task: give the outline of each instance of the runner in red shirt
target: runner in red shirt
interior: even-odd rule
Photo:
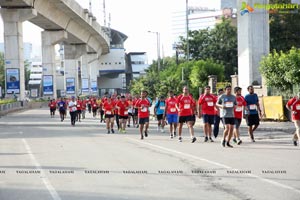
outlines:
[[[107,130],[107,134],[114,133],[114,128],[113,130],[114,122],[114,117],[115,105],[111,98],[112,97],[108,97],[106,101],[103,104],[102,108],[105,114],[106,126]]]
[[[300,98],[300,93],[298,93],[298,95],[292,98],[287,102],[286,107],[291,113],[292,117],[292,119],[296,128],[296,132],[294,133],[293,140],[294,145],[296,146],[299,144],[296,142],[300,140],[300,101],[299,96]]]
[[[179,142],[182,142],[182,128],[184,123],[188,123],[186,124],[188,125],[191,138],[191,142],[193,143],[197,140],[195,136],[194,135],[193,120],[194,116],[193,116],[196,105],[194,100],[190,95],[187,87],[184,87],[183,90],[183,94],[178,97],[177,100],[177,108],[179,112]]]
[[[82,108],[82,102],[78,96],[76,104],[77,110],[76,121],[77,121],[81,122],[81,118]]]
[[[242,140],[240,138],[239,130],[243,115],[243,110],[248,110],[247,103],[243,96],[241,94],[241,89],[243,88],[237,87],[234,88],[234,93],[236,94],[236,98],[237,104],[235,109],[234,110],[235,121],[234,134],[233,142],[238,144],[239,146],[242,142]]]
[[[86,108],[87,104],[87,100],[85,98],[82,102],[82,119],[85,119]]]
[[[125,96],[121,96],[121,100],[117,102],[116,107],[118,111],[118,114],[120,122],[120,130],[121,128],[120,132],[125,133],[126,133],[125,128],[126,128],[126,124],[128,119],[128,113],[129,105],[128,100],[127,102]]]
[[[52,98],[48,104],[49,109],[50,107],[50,114],[51,118],[54,118],[55,113],[56,109],[56,101],[53,99]]]
[[[198,102],[199,107],[198,108],[198,116],[199,118],[203,117],[203,124],[204,122],[203,130],[205,135],[205,139],[204,142],[206,142],[209,140],[212,142],[214,142],[212,138],[211,139],[212,131],[212,126],[214,123],[215,114],[216,104],[217,100],[215,96],[210,93],[211,89],[210,86],[206,86],[205,89],[205,93],[201,95],[200,96]]]
[[[91,106],[93,114],[93,118],[96,118],[98,107],[98,105],[96,99],[93,99],[91,102]]]
[[[138,110],[139,124],[139,128],[142,141],[144,138],[143,131],[145,135],[145,137],[149,137],[148,136],[149,118],[150,114],[149,110],[150,104],[149,100],[146,98],[148,93],[146,92],[148,91],[142,91],[141,94],[141,98],[136,102],[135,106]],[[145,132],[144,129],[144,125],[145,127]]]
[[[176,137],[176,132],[178,121],[178,111],[176,106],[177,102],[177,100],[174,95],[174,93],[173,91],[169,91],[169,98],[166,99],[166,106],[164,115],[164,119],[167,117],[168,124],[170,125],[170,138]]]

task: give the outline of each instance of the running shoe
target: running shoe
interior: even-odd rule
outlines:
[[[173,135],[174,135],[175,138],[176,136],[176,132],[175,131]]]
[[[148,132],[146,131],[144,131],[145,137],[148,137]]]
[[[224,139],[221,144],[222,144],[223,148],[224,146],[225,148],[226,142]]]
[[[161,133],[164,133],[165,132],[164,129],[161,129]]]
[[[214,141],[211,137],[209,138],[210,142],[214,142]]]
[[[197,142],[195,141],[197,140],[196,137],[193,137],[191,143]]]
[[[108,129],[107,134],[110,134],[110,131]]]
[[[252,142],[255,143],[255,141],[256,140],[252,139]]]
[[[114,129],[111,129],[111,131],[114,135],[115,132]]]
[[[226,145],[228,147],[233,148],[233,147],[228,141]]]
[[[208,142],[208,137],[205,137],[205,138],[204,142]]]
[[[294,146],[297,146],[297,144],[298,146],[297,141],[294,140],[293,142]]]
[[[173,135],[171,133],[170,138],[173,139]]]
[[[144,136],[141,136],[141,140],[145,139],[144,138]]]
[[[128,127],[130,127],[129,123],[127,126]]]
[[[237,144],[240,145],[242,144],[242,140],[238,139],[238,140]]]
[[[182,142],[182,137],[179,137],[178,140],[180,142]]]
[[[237,139],[235,138],[233,138],[233,142],[236,143],[237,143]]]

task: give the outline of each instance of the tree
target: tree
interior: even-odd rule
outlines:
[[[277,13],[271,14],[270,15],[270,47],[271,51],[275,49],[277,52],[281,51],[281,50],[286,52],[292,48],[292,46],[295,46],[296,48],[300,48],[300,39],[299,35],[300,29],[300,16],[297,8],[296,11],[298,13],[282,14]],[[288,0],[270,0],[270,3],[289,3],[292,1]]]
[[[300,49],[293,48],[287,52],[280,51],[280,54],[275,50],[267,56],[263,58],[260,64],[260,71],[266,80],[266,84],[277,88],[283,91],[291,91],[294,84],[299,84],[300,80]]]
[[[225,79],[230,80],[230,75],[237,73],[238,60],[237,45],[237,28],[231,25],[231,21],[227,19],[223,18],[221,23],[217,24],[215,28],[211,29],[207,29],[192,31],[189,32],[189,50],[191,59],[196,60],[202,60],[211,59],[218,63],[224,64],[225,68]],[[182,49],[186,54],[187,50],[187,43],[186,38],[180,36],[181,45],[180,45]]]
[[[5,69],[4,58],[4,54],[2,53],[0,53],[0,85],[2,88],[3,91],[5,87]],[[3,94],[0,94],[0,98],[2,95]]]

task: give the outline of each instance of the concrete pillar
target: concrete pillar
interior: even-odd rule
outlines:
[[[216,91],[217,77],[216,75],[212,75],[208,76],[209,81],[208,79],[208,84],[211,88],[211,92],[214,93],[218,92]]]
[[[264,9],[254,8],[254,3],[267,4],[270,2],[267,0],[250,0],[246,1],[242,0],[238,0],[238,10],[242,9],[242,3],[247,2],[247,5],[255,9],[251,12],[243,14],[239,13],[237,18],[238,26],[238,68],[239,82],[239,86],[243,88],[243,94],[247,92],[246,88],[254,82],[260,85],[262,84],[262,80],[261,75],[259,71],[259,64],[261,60],[262,56],[269,54],[269,16],[268,11]]]
[[[231,85],[232,89],[233,89],[238,86],[239,86],[238,83],[238,75],[231,75]]]
[[[25,99],[25,80],[23,43],[23,34],[22,23],[27,20],[37,16],[37,13],[35,9],[9,9],[1,8],[0,12],[3,20],[4,28],[4,41],[5,51],[4,55],[5,61],[5,78],[6,94],[11,95],[13,91],[19,98],[21,100]],[[12,68],[9,73],[9,77],[7,77],[6,70]],[[12,89],[7,90],[9,86]],[[7,82],[10,82],[8,86]]]
[[[53,94],[48,94],[43,96],[48,96],[50,97],[57,98],[57,88],[56,75],[55,48],[54,46],[64,40],[67,39],[67,32],[65,31],[43,31],[42,34],[42,57],[43,75],[52,75],[53,79]]]
[[[93,94],[92,89],[92,82],[97,82],[97,78],[99,74],[99,70],[98,55],[95,53],[87,53],[81,56],[83,57],[81,58],[82,62],[82,79],[88,79],[88,92],[83,93],[85,94],[89,94],[89,95]]]

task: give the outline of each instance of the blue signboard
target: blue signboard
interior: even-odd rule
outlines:
[[[66,78],[66,93],[69,94],[75,94],[75,78]]]
[[[88,92],[89,90],[88,79],[87,78],[83,78],[82,81],[82,92]]]
[[[93,93],[97,93],[98,92],[97,83],[96,81],[92,81],[91,84],[91,88]]]
[[[51,75],[44,75],[43,78],[43,94],[46,95],[52,95],[53,93],[53,76]]]
[[[19,69],[17,68],[7,68],[6,71],[6,88],[7,94],[12,94],[12,93],[16,94],[20,94],[20,80]]]

